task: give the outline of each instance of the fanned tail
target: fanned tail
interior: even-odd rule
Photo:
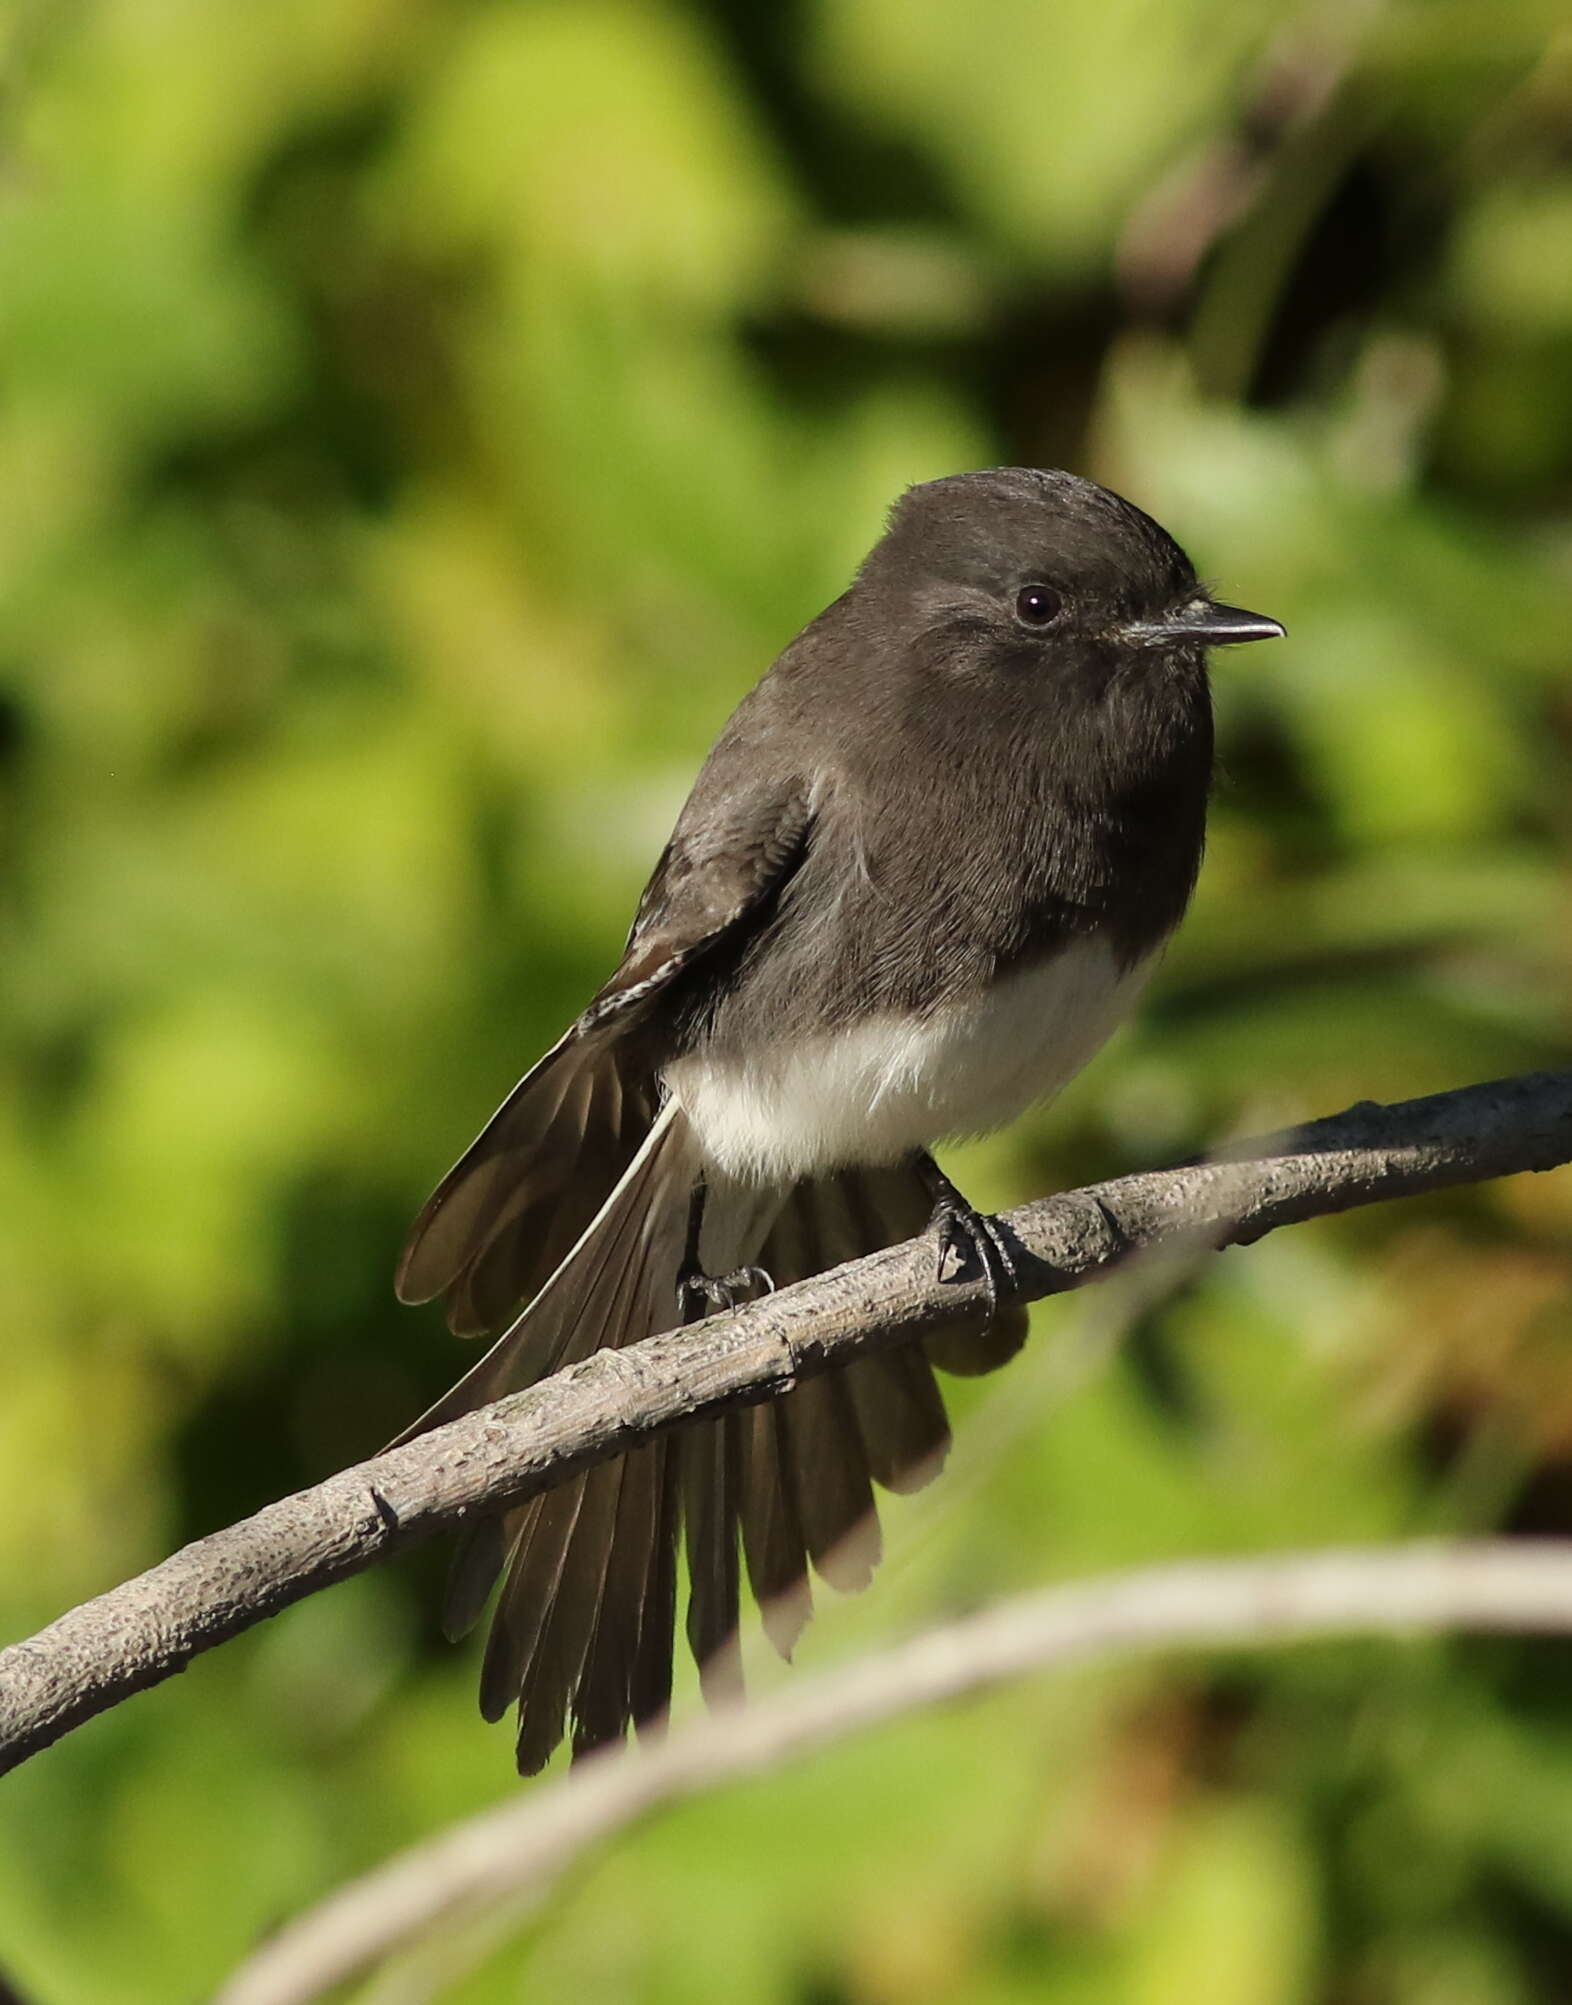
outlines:
[[[1027,1331],[1025,1308],[1005,1307],[987,1329],[963,1320],[915,1345],[872,1355],[802,1385],[777,1401],[726,1417],[739,1439],[739,1513],[747,1574],[770,1640],[783,1656],[789,1656],[812,1610],[810,1571],[838,1590],[853,1591],[866,1585],[882,1551],[874,1488],[906,1493],[920,1489],[941,1470],[951,1437],[933,1367],[967,1375],[994,1369],[1016,1353]],[[851,1171],[798,1184],[789,1192],[756,1255],[779,1286],[808,1277],[925,1231],[931,1202],[923,1179],[908,1166]]]
[[[789,1656],[811,1611],[810,1574],[843,1591],[866,1585],[880,1552],[875,1490],[913,1491],[939,1471],[950,1437],[933,1369],[988,1371],[1015,1353],[1025,1333],[1025,1311],[1005,1309],[987,1331],[963,1322],[916,1345],[858,1360],[780,1397],[646,1444],[464,1532],[453,1558],[443,1624],[454,1637],[473,1627],[500,1572],[504,1577],[484,1658],[480,1708],[496,1720],[517,1700],[519,1769],[536,1773],[569,1730],[576,1754],[660,1722],[670,1703],[679,1534],[689,1557],[688,1637],[707,1696],[716,1701],[740,1689],[739,1602],[746,1577],[774,1647]],[[632,1343],[674,1325],[693,1194],[706,1169],[682,1108],[622,1068],[616,1046],[562,1045],[518,1088],[424,1212],[401,1272],[401,1293],[424,1296],[446,1288],[454,1327],[467,1331],[535,1290],[534,1298],[474,1368],[408,1432],[413,1435],[606,1349]],[[930,1197],[914,1169],[845,1171],[780,1191],[712,1185],[705,1192],[700,1260],[711,1274],[758,1263],[782,1286],[925,1230]]]
[[[675,1445],[660,1440],[593,1469],[463,1533],[453,1560],[443,1622],[450,1635],[464,1634],[478,1617],[499,1571],[506,1571],[483,1664],[480,1709],[493,1720],[519,1701],[519,1763],[526,1774],[541,1767],[563,1734],[570,1708],[580,1751],[658,1717],[669,1701],[679,1512],[671,1469]],[[615,1187],[535,1298],[474,1369],[409,1430],[416,1433],[580,1361],[599,1348],[619,1348],[672,1326],[698,1152],[680,1107],[665,1105]]]

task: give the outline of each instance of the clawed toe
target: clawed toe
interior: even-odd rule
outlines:
[[[956,1279],[975,1269],[985,1288],[990,1321],[996,1316],[1001,1296],[1015,1291],[1020,1280],[1012,1251],[997,1221],[972,1207],[929,1156],[920,1163],[935,1200],[930,1222],[939,1244],[935,1279],[946,1280],[946,1267],[953,1258]]]
[[[954,1257],[956,1279],[975,1267],[985,1285],[990,1319],[996,1314],[1001,1296],[1016,1289],[1019,1276],[1009,1247],[995,1219],[967,1207],[941,1203],[935,1210],[933,1222],[938,1241],[937,1279],[944,1281],[947,1263]]]
[[[676,1290],[678,1312],[684,1322],[701,1319],[704,1315],[732,1310],[742,1301],[775,1291],[775,1284],[769,1273],[758,1265],[745,1265],[720,1276],[712,1276],[695,1267],[687,1270],[678,1279]]]

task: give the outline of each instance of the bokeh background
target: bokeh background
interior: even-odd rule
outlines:
[[[1572,1059],[1572,38],[1561,0],[1061,0],[252,0],[12,0],[0,78],[0,1634],[14,1638],[171,1549],[377,1447],[466,1361],[432,1313],[395,1309],[388,1277],[407,1220],[437,1174],[613,963],[635,895],[713,730],[786,637],[836,591],[905,482],[999,461],[1071,465],[1128,492],[1173,528],[1223,594],[1284,618],[1290,640],[1218,661],[1222,779],[1200,900],[1140,1019],[1051,1112],[953,1161],[973,1194],[994,1203],[1187,1154],[1264,1124]],[[670,1818],[617,1847],[447,1998],[732,2005],[1514,2005],[1572,1997],[1572,1650],[1431,1642],[1169,1663],[1015,1691],[901,1728]],[[825,1606],[799,1657],[812,1668],[1014,1587],[1160,1557],[1471,1529],[1572,1532],[1572,1177],[1565,1173],[1325,1224],[1046,1308],[1010,1377],[967,1390],[951,1474],[887,1513],[890,1557],[869,1596]],[[6,1782],[0,1802],[0,1968],[28,2005],[164,2005],[202,1995],[266,1928],[391,1848],[515,1790],[508,1738],[474,1713],[475,1655],[437,1640],[435,1552],[317,1598],[75,1735]]]

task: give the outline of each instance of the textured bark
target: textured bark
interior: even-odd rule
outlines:
[[[0,1773],[127,1696],[170,1677],[196,1655],[296,1601],[466,1517],[523,1498],[672,1425],[768,1397],[859,1353],[914,1338],[983,1295],[976,1280],[936,1280],[931,1240],[898,1245],[741,1309],[619,1352],[602,1352],[552,1379],[351,1468],[185,1548],[146,1573],[70,1611],[37,1635],[0,1653]],[[1022,1297],[1033,1300],[1094,1281],[1126,1261],[1157,1250],[1223,1248],[1313,1216],[1572,1160],[1572,1072],[1524,1076],[1387,1107],[1368,1103],[1288,1133],[1238,1144],[1225,1158],[1109,1182],[1024,1206],[1002,1220],[1016,1247]]]

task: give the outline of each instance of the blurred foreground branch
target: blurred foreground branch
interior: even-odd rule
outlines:
[[[554,1783],[465,1821],[350,1884],[273,1937],[222,1989],[214,2005],[303,2005],[437,1926],[503,1910],[509,1924],[519,1921],[589,1849],[665,1805],[763,1771],[894,1718],[1041,1669],[1065,1669],[1178,1645],[1261,1647],[1314,1636],[1456,1629],[1498,1632],[1572,1633],[1572,1542],[1487,1540],[1466,1544],[1417,1544],[1158,1567],[1018,1597],[757,1703],[701,1718],[657,1748],[626,1758],[605,1750]]]
[[[586,1362],[272,1505],[238,1524],[193,1543],[143,1575],[76,1608],[31,1639],[0,1652],[0,1773],[121,1699],[170,1677],[195,1656],[298,1600],[476,1512],[516,1502],[671,1426],[774,1395],[859,1353],[919,1337],[970,1301],[981,1314],[984,1294],[977,1280],[936,1282],[932,1240],[907,1241],[733,1312]],[[1125,1178],[1031,1204],[1004,1216],[1028,1300],[1086,1284],[1138,1254],[1246,1243],[1279,1226],[1373,1202],[1572,1161],[1572,1073],[1529,1075],[1382,1108],[1372,1103],[1277,1136],[1239,1143],[1225,1159]]]

